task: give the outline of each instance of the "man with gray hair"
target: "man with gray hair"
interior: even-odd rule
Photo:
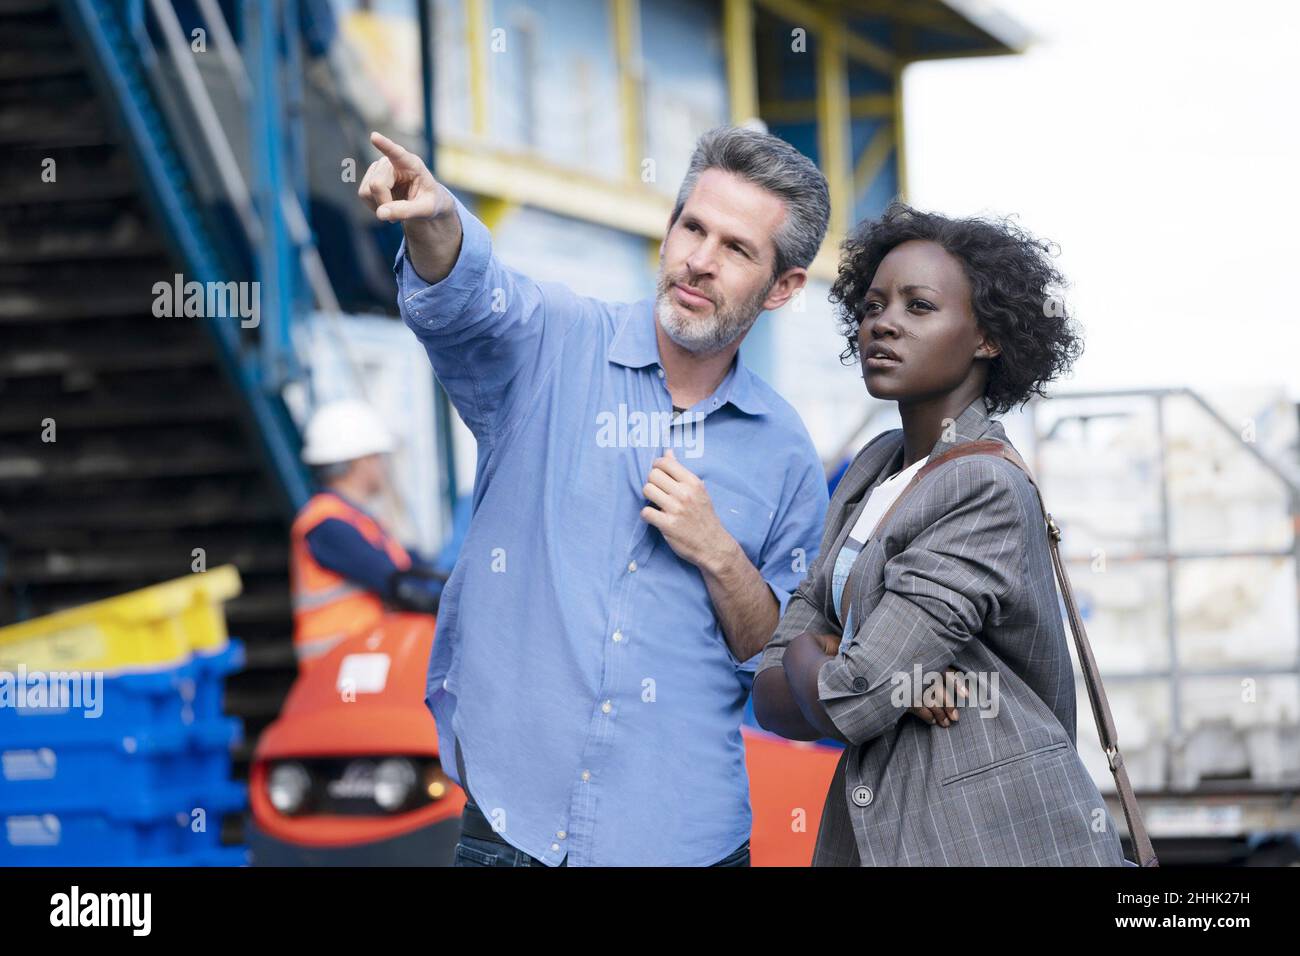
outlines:
[[[808,159],[776,136],[725,126],[702,137],[666,227],[655,299],[627,305],[603,302],[524,276],[494,257],[487,229],[409,152],[376,132],[371,140],[383,155],[365,175],[358,193],[383,222],[401,222],[405,236],[395,264],[401,310],[478,444],[474,513],[458,563],[444,592],[425,698],[437,722],[444,764],[469,795],[457,865],[747,865],[751,817],[740,724],[760,653],[819,546],[828,495],[818,456],[794,409],[739,361],[738,348],[762,311],[780,308],[802,289],[826,229],[830,203],[825,179]]]

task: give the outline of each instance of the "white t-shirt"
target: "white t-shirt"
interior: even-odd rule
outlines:
[[[832,586],[832,597],[836,610],[840,606],[843,589],[856,558],[873,533],[880,519],[899,497],[914,475],[929,460],[927,456],[909,467],[887,479],[873,489],[861,505],[851,531],[837,555],[833,571]],[[846,641],[851,633],[852,609],[844,623],[843,634]]]

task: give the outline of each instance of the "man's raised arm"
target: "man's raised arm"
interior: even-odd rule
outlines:
[[[375,131],[370,140],[383,156],[368,168],[357,193],[381,222],[400,222],[405,236],[394,262],[399,314],[423,345],[436,374],[461,417],[488,454],[518,416],[530,411],[528,397],[536,393],[540,377],[552,370],[567,335],[585,314],[583,300],[557,284],[543,290],[538,282],[500,262],[493,252],[490,231],[444,186],[437,182],[418,156]]]
[[[452,270],[459,254],[463,233],[453,198],[447,189],[435,179],[420,157],[377,132],[371,132],[370,141],[384,155],[369,167],[358,189],[358,194],[382,222],[400,222],[405,233],[407,253],[418,276],[427,283],[434,284],[445,278]]]

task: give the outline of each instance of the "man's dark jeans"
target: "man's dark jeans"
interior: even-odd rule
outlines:
[[[544,863],[515,848],[502,839],[492,828],[490,823],[473,802],[468,801],[462,819],[462,835],[455,851],[454,866],[461,867],[487,866],[492,867],[544,867]],[[750,867],[749,841],[747,840],[741,847],[713,866],[722,867]],[[567,866],[567,858],[558,865]]]

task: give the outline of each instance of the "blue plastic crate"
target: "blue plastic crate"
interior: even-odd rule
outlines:
[[[0,843],[0,863],[11,866],[112,865],[136,858],[148,858],[180,854],[183,830],[177,819],[145,821],[119,821],[102,814],[88,813],[15,815],[5,815],[3,839]]]
[[[246,793],[242,785],[227,781],[207,793],[202,803],[207,814],[204,831],[194,832],[187,796],[181,791],[169,797],[160,795],[159,803],[172,803],[172,811],[150,816],[141,812],[104,810],[77,810],[57,813],[7,814],[0,817],[0,865],[78,866],[111,865],[162,865],[161,861],[171,861],[170,865],[209,865],[203,861],[224,860],[239,853],[239,848],[220,847],[219,839],[221,815],[246,807]]]
[[[154,728],[185,725],[186,710],[193,710],[185,697],[194,695],[193,680],[187,671],[177,668],[171,670],[137,674],[124,674],[104,678],[96,694],[93,708],[86,701],[80,706],[57,708],[50,706],[0,707],[0,740],[7,746],[48,746],[67,743],[113,743],[125,736],[144,733]]]
[[[183,854],[175,856],[145,859],[128,864],[153,867],[239,867],[251,865],[250,850],[245,846],[219,846],[209,850]]]
[[[228,781],[230,773],[230,748],[242,738],[241,722],[234,718],[219,718],[182,726],[174,726],[125,735],[113,742],[101,741],[62,743],[39,747],[5,747],[0,754],[0,813],[33,813],[100,809],[150,813],[158,804],[159,795],[183,791],[193,799]]]
[[[153,730],[187,726],[221,718],[224,678],[244,665],[244,649],[239,641],[230,641],[218,653],[195,655],[179,666],[159,671],[118,673],[104,677],[92,709],[83,698],[81,707],[0,707],[0,741],[8,748],[40,748],[61,744],[99,741],[114,745],[124,737],[141,736]]]
[[[225,648],[212,654],[195,653],[190,665],[194,672],[194,693],[191,702],[194,718],[201,721],[219,718],[223,715],[224,680],[229,675],[242,669],[246,658],[244,647],[241,641],[231,640]]]

